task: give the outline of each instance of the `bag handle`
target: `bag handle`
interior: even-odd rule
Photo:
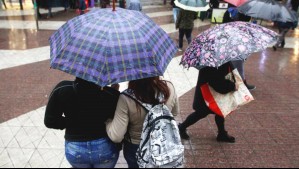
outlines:
[[[228,72],[232,74],[232,77],[235,84],[236,82],[235,76],[232,69],[233,68],[234,68],[233,64],[231,63],[228,69],[230,69],[227,71],[230,71]]]

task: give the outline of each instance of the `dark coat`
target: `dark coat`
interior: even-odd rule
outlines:
[[[119,96],[119,92],[109,87],[106,87],[102,90],[97,86],[88,82],[84,82],[80,80],[76,80],[75,82],[71,81],[64,81],[58,84],[53,91],[50,97],[46,110],[44,122],[48,128],[57,129],[66,129],[65,134],[65,139],[68,141],[82,142],[94,140],[101,138],[107,137],[106,128],[105,122],[110,118],[113,118],[118,100]]]
[[[177,20],[176,24],[176,28],[183,29],[193,29],[194,25],[194,20],[198,18],[198,13],[193,11],[184,10],[180,10]]]
[[[230,16],[230,14],[228,10],[227,10],[224,15],[223,19],[223,23],[225,23],[234,22],[234,21]]]
[[[299,0],[291,0],[292,10],[296,11],[297,13],[299,5]]]
[[[229,80],[226,80],[225,77],[230,71],[234,69],[234,68],[231,63],[232,62],[229,62],[218,68],[219,69],[207,67],[200,70],[198,78],[197,86],[196,87],[193,105],[193,109],[195,110],[199,110],[199,112],[209,112],[210,114],[214,114],[213,113],[207,106],[202,95],[202,93],[200,87],[205,84],[207,83],[217,92],[222,94],[226,94],[232,92],[233,90],[234,92],[236,87],[234,83]]]

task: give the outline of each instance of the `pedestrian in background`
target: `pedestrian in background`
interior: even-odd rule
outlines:
[[[1,0],[0,3],[0,8],[3,9],[2,4],[4,5],[5,9],[7,9],[7,7],[5,1],[6,0]]]
[[[227,74],[235,68],[230,61],[220,67],[216,68],[207,67],[200,70],[198,77],[197,85],[195,91],[193,106],[194,112],[190,115],[187,118],[183,123],[179,124],[180,133],[182,138],[188,140],[191,138],[187,133],[187,128],[194,124],[200,120],[206,117],[210,114],[215,114],[215,121],[217,125],[218,130],[217,141],[220,142],[226,142],[233,143],[235,142],[235,138],[229,135],[225,128],[225,119],[222,117],[217,115],[208,108],[202,94],[201,86],[208,83],[217,93],[226,94],[238,90],[238,86],[233,82],[225,78]]]
[[[183,45],[183,39],[185,35],[188,42],[188,44],[190,44],[192,40],[192,33],[194,26],[194,20],[197,19],[198,15],[198,13],[193,11],[189,11],[181,9],[178,16],[176,24],[176,29],[179,29],[179,51],[182,51]]]
[[[100,0],[101,4],[101,8],[105,8],[110,7],[110,0]]]
[[[83,15],[84,14],[87,7],[85,1],[86,0],[79,0],[79,7],[80,15]]]
[[[125,8],[125,0],[119,0],[119,7],[121,8]]]
[[[143,125],[147,112],[141,105],[134,100],[127,96],[123,94],[121,94],[118,102],[114,118],[113,120],[107,123],[107,131],[108,135],[113,142],[118,143],[122,142],[124,139],[124,157],[128,164],[129,168],[139,168],[136,157],[136,153],[138,148],[141,141],[141,136]],[[132,81],[129,82],[128,90],[132,91],[137,99],[144,103],[155,105],[161,104],[161,102],[157,96],[161,93],[164,97],[163,103],[167,106],[173,115],[176,116],[179,112],[179,105],[178,100],[173,84],[169,82],[160,79],[160,77],[153,77],[144,79]]]
[[[140,0],[130,0],[130,3],[129,1],[130,4],[127,4],[130,6],[127,8],[131,10],[142,11],[142,6],[140,2]]]
[[[273,50],[276,51],[278,47],[279,48],[284,48],[285,44],[285,37],[287,33],[288,33],[290,29],[294,29],[298,26],[295,23],[291,22],[275,22],[275,26],[276,24],[279,30],[279,39],[275,45],[273,46]]]
[[[176,23],[178,15],[180,11],[180,8],[176,6],[174,2],[176,0],[171,0],[171,4],[173,8],[173,17],[174,23]]]
[[[119,155],[119,150],[117,147],[107,136],[105,123],[108,119],[113,117],[118,99],[119,95],[118,91],[110,87],[106,87],[102,88],[90,82],[88,82],[77,77],[75,81],[64,81],[58,84],[54,89],[51,95],[47,106],[44,120],[46,127],[54,129],[65,130],[65,152],[66,158],[73,168],[112,168],[116,165]]]

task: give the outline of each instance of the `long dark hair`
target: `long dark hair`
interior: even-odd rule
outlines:
[[[128,88],[134,91],[136,98],[144,103],[152,104],[155,105],[165,103],[167,102],[170,96],[170,89],[169,89],[166,81],[160,79],[160,77],[153,77],[149,78],[143,79],[131,81],[130,80]],[[157,96],[157,94],[161,94],[165,97],[164,98],[161,102]]]

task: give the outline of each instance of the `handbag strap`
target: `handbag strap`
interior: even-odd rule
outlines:
[[[231,62],[230,65],[228,69],[229,73],[232,73],[232,77],[235,84],[236,83],[236,79],[234,74],[232,68],[234,68],[233,64]]]

